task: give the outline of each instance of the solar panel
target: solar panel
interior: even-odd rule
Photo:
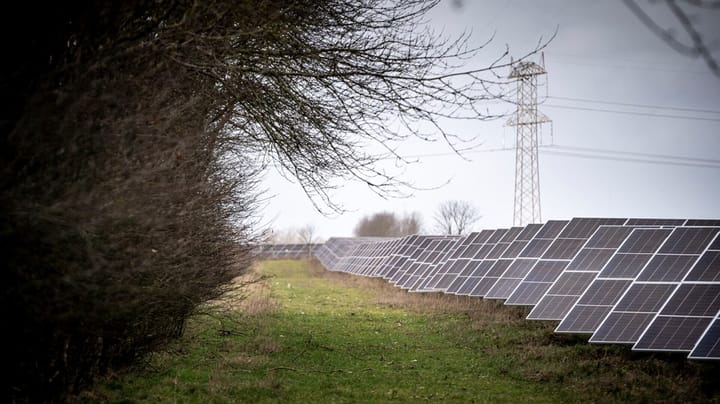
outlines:
[[[652,320],[657,312],[674,291],[676,286],[672,284],[644,284],[640,283],[632,285],[591,337],[589,342],[622,343],[634,343],[645,328]]]
[[[319,250],[321,246],[320,244],[290,243],[281,243],[277,244],[263,244],[258,246],[255,251],[255,255],[256,259],[303,259],[311,257],[315,252],[315,250]]]
[[[716,317],[700,338],[688,358],[697,359],[720,359],[720,313],[718,313],[718,317]]]
[[[506,243],[510,243],[517,239],[518,235],[523,231],[524,227],[513,227],[509,229],[507,229],[507,230],[503,236],[499,241],[500,242]]]
[[[513,262],[513,260],[507,259],[501,259],[496,261],[488,271],[481,276],[479,276],[467,293],[471,296],[481,297],[486,295],[487,293],[497,280]],[[467,283],[471,283],[474,278],[469,278]]]
[[[487,271],[494,264],[495,260],[484,260],[482,261],[470,261],[468,265],[464,269],[464,270],[455,277],[450,285],[445,292],[449,294],[457,294],[470,279],[471,284],[468,284],[463,291],[463,295],[465,290],[476,283],[478,279],[482,277]]]
[[[413,235],[410,239],[401,254],[401,259],[397,261],[396,265],[388,275],[388,281],[396,285],[401,280],[414,263],[415,259],[413,257],[417,254],[417,250],[420,244],[422,244],[425,240],[425,236]]]
[[[555,331],[559,332],[582,333],[591,333],[595,332],[600,323],[611,310],[614,304],[631,284],[632,280],[600,280],[596,279],[590,286],[562,320]]]
[[[550,239],[554,239],[558,237],[558,236],[568,224],[570,222],[566,220],[550,220],[545,223],[535,236],[535,238]]]
[[[615,250],[621,246],[634,229],[633,227],[623,226],[600,226],[585,245],[585,248],[604,249],[611,249]]]
[[[690,268],[698,259],[698,255],[680,255],[656,254],[647,265],[638,278],[638,281],[659,282],[680,282]]]
[[[571,256],[567,254],[555,254],[559,257],[572,258],[564,270],[529,314],[527,319],[546,320],[563,320],[600,272],[631,233],[634,228],[621,226],[599,225],[599,223],[612,223],[620,219],[611,219],[601,220],[592,220],[578,221],[575,227],[568,231],[564,230],[561,234],[575,235],[581,237],[587,235],[588,239],[577,239],[581,244],[578,252]],[[577,312],[567,324],[556,331],[564,331],[567,325],[576,321]],[[570,240],[558,238],[556,242]],[[596,226],[594,231],[590,233],[592,226]],[[597,309],[592,313],[600,313]],[[549,250],[543,257],[548,256]]]
[[[503,275],[487,293],[484,298],[491,299],[507,299],[527,274],[534,266],[538,260],[536,259],[530,259],[518,258],[513,261]]]
[[[559,238],[554,241],[543,255],[542,259],[564,260],[562,259],[568,260],[572,259],[582,247],[586,240],[582,239]]]
[[[682,301],[696,301],[703,305],[713,305],[714,300],[708,301],[707,295],[699,294],[702,289],[695,289],[680,283],[684,279],[690,279],[692,264],[699,262],[700,254],[713,240],[719,229],[696,227],[676,227],[671,233],[653,257],[634,280],[632,284],[590,338],[590,342],[635,343],[634,349],[680,350],[689,351],[694,343],[710,322],[717,311],[703,317],[701,322],[697,317],[689,318],[687,312],[692,312],[688,306],[678,303]],[[699,269],[694,272],[694,277],[703,277],[705,273],[704,266],[712,262],[712,258],[709,254]],[[677,331],[675,327],[687,327],[682,331]]]
[[[449,288],[452,283],[458,275],[464,268],[468,266],[471,261],[470,259],[458,259],[451,265],[435,284],[433,288],[437,290],[445,290]]]
[[[510,244],[500,257],[503,258],[514,258],[518,256],[526,247],[529,241],[523,240],[516,240]]]
[[[519,255],[519,257],[529,257],[527,258],[541,257],[550,246],[553,243],[554,239],[537,239],[537,238],[528,242],[527,246],[523,249]]]
[[[529,224],[524,227],[521,232],[517,235],[516,240],[530,241],[535,238],[537,233],[545,226],[539,223],[537,224]]]
[[[510,229],[496,229],[487,239],[484,243],[487,244],[495,244],[501,241],[505,235],[509,230]]]
[[[688,275],[685,281],[700,282],[720,282],[720,251],[716,250],[709,250],[702,255]],[[710,247],[714,248],[715,246]]]
[[[685,219],[664,219],[642,218],[638,218],[632,219],[631,217],[624,225],[631,226],[666,226],[675,227],[684,225],[686,221]]]
[[[404,237],[393,240],[389,242],[387,248],[384,253],[384,257],[377,265],[375,270],[372,275],[376,277],[384,277],[385,274],[388,268],[392,266],[394,262],[398,257],[397,252],[399,249],[403,247],[407,240],[407,237]]]
[[[588,290],[587,289],[578,302],[581,304],[607,306],[610,308],[616,303],[617,303],[625,291],[630,286],[632,282],[631,280],[602,279],[596,279]]]
[[[694,346],[704,331],[712,320],[707,318],[685,317],[658,316],[649,326],[634,346],[632,350],[674,351],[691,351]]]
[[[612,218],[573,218],[567,225],[559,235],[558,238],[588,239],[596,231],[598,227],[605,225],[623,225],[628,219]]]
[[[463,237],[448,237],[439,240],[439,244],[437,245],[433,255],[429,257],[430,261],[427,263],[427,267],[416,282],[410,286],[410,291],[425,291],[425,286],[435,275],[441,267],[448,259],[451,254],[457,250],[460,241],[466,239]]]
[[[415,260],[415,262],[409,271],[406,271],[406,273],[396,285],[398,288],[407,289],[413,284],[418,281],[418,279],[424,272],[427,268],[430,261],[432,260],[435,249],[440,241],[439,239],[429,239],[428,242],[422,244],[418,249],[420,253]]]
[[[685,226],[691,226],[712,227],[720,227],[720,220],[712,219],[688,219],[684,225]]]
[[[557,261],[545,259],[540,259],[527,273],[525,277],[516,286],[514,290],[510,292],[505,303],[509,305],[535,305],[550,287],[552,283],[565,267],[569,261]],[[547,221],[536,234],[534,239],[530,241],[524,250],[520,253],[518,257],[523,258],[539,258],[544,256],[557,237],[569,223],[569,221]]]
[[[635,229],[624,243],[618,250],[619,253],[640,253],[651,254],[655,253],[658,249],[671,233],[672,229]]]
[[[507,233],[509,229],[497,229],[491,234],[481,246],[477,252],[468,263],[467,267],[475,271],[472,275],[462,279],[454,279],[450,282],[450,286],[445,291],[446,293],[459,294],[462,287],[463,294],[466,294],[468,289],[483,277],[489,266],[483,262],[495,262],[489,259],[489,252],[496,247]],[[465,285],[466,282],[471,284]]]
[[[702,269],[694,274],[690,273],[667,302],[633,347],[636,350],[648,350],[691,351],[720,309],[720,284],[717,280],[699,281],[700,277],[715,278],[720,277],[717,273],[708,276],[709,271]],[[705,264],[713,260],[705,260]],[[709,252],[714,256],[714,252]],[[705,283],[695,283],[700,281]]]
[[[496,294],[501,294],[502,297],[494,295],[491,297],[487,295],[497,282],[505,277],[507,272],[515,261],[515,259],[520,252],[522,248],[509,249],[517,240],[511,237],[526,237],[534,232],[525,232],[523,228],[514,228],[505,235],[503,240],[508,246],[501,256],[506,258],[499,259],[482,278],[478,280],[477,285],[471,288],[468,293],[472,296],[483,296],[487,298],[506,298],[509,291],[507,289],[514,283],[502,281],[504,288],[502,294],[500,290],[495,291]],[[539,226],[533,226],[538,230]],[[526,242],[523,239],[519,242]],[[522,275],[526,274],[529,268]],[[498,243],[499,246],[504,243]]]
[[[437,264],[446,254],[448,249],[452,247],[457,238],[453,236],[438,238],[432,246],[432,250],[427,256],[414,277],[411,277],[411,280],[405,283],[403,287],[412,290],[416,290],[432,276],[435,274]]]
[[[539,260],[528,273],[504,303],[508,305],[534,305],[538,303],[542,297],[552,285],[552,284],[560,275],[569,262],[567,261],[557,261]]]
[[[445,263],[440,266],[435,274],[426,284],[426,289],[437,290],[444,290],[448,288],[461,269],[468,264],[470,259],[480,254],[479,250],[490,237],[494,234],[495,230],[484,230],[478,233],[472,233],[463,240],[463,247],[458,248]],[[465,254],[469,250],[473,250],[472,254]],[[461,259],[464,255],[468,256]]]
[[[385,279],[389,278],[388,273],[393,270],[398,262],[401,258],[401,254],[400,252],[404,250],[409,241],[410,237],[404,237],[397,240],[393,246],[389,249],[387,257],[380,267],[375,271],[375,276],[385,278]]]
[[[706,249],[708,245],[714,238],[718,231],[718,228],[704,227],[693,228],[683,227],[679,227],[674,230],[670,237],[659,251],[659,253],[672,254],[699,254]]]

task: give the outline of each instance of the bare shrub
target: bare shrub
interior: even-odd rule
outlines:
[[[96,374],[134,361],[182,333],[186,319],[199,304],[220,294],[221,286],[247,267],[248,248],[243,245],[253,239],[251,216],[255,203],[256,169],[244,160],[230,161],[226,152],[215,143],[219,128],[208,119],[216,107],[212,94],[213,82],[177,64],[168,62],[163,49],[148,45],[142,35],[147,26],[126,26],[140,19],[131,6],[94,4],[85,9],[48,10],[59,14],[54,18],[39,16],[22,21],[39,30],[20,40],[27,48],[12,61],[16,80],[13,101],[23,106],[11,122],[3,120],[2,211],[0,238],[6,269],[3,273],[4,290],[0,299],[7,323],[6,342],[13,347],[4,359],[3,401],[50,401],[85,386]],[[65,30],[74,31],[67,41],[56,42],[55,34],[67,37]],[[36,46],[46,46],[38,56]]]

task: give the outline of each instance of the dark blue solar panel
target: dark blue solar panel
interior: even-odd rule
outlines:
[[[718,228],[700,227],[693,228],[691,227],[680,227],[675,229],[662,247],[659,252],[669,254],[698,254],[702,253],[714,238],[719,230]]]
[[[700,339],[695,347],[689,356],[690,358],[707,359],[720,359],[720,319],[715,319]]]

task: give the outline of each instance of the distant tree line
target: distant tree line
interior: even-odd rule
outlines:
[[[421,233],[423,229],[421,215],[417,212],[404,215],[398,215],[391,212],[383,211],[361,217],[354,230],[354,235],[358,237],[401,237]],[[482,217],[477,208],[468,201],[454,200],[441,202],[434,214],[431,232],[446,235],[462,235],[471,232],[473,227]]]
[[[361,218],[354,230],[354,235],[358,237],[397,237],[415,234],[419,233],[422,225],[420,216],[417,212],[400,216],[390,212],[379,212]]]

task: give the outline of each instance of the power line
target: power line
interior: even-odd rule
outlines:
[[[715,163],[703,162],[704,159],[697,159],[697,161],[690,158],[686,160],[665,160],[654,158],[645,158],[622,156],[620,151],[616,156],[610,155],[595,154],[583,152],[577,152],[557,150],[558,151],[543,149],[540,151],[545,154],[570,157],[574,157],[597,160],[602,160],[626,162],[661,165],[672,166],[679,166],[720,169],[720,160]],[[642,153],[637,153],[638,155],[642,155]]]
[[[579,110],[597,112],[614,113],[618,114],[631,115],[646,116],[659,118],[678,119],[692,120],[716,122],[720,122],[720,118],[715,118],[697,117],[677,115],[660,114],[643,112],[627,111],[614,110],[594,108],[584,107],[569,106],[545,104],[542,106],[546,107],[575,110]]]
[[[625,155],[625,161],[633,161],[629,158],[635,158],[643,162],[648,159],[653,159],[661,162],[674,163],[671,161],[692,163],[696,165],[701,164],[711,167],[720,166],[720,159],[709,159],[697,157],[647,153],[626,151],[594,148],[573,146],[553,145],[539,145],[538,147],[546,153],[555,154],[566,154],[570,155],[574,152],[614,155],[613,159],[622,159]],[[402,156],[403,159],[410,159],[431,157],[449,157],[456,156],[460,157],[470,154],[476,154],[492,152],[502,152],[515,151],[515,147],[500,147],[502,148],[480,149],[473,149],[467,150],[457,153],[453,152],[437,153],[426,153]],[[386,157],[381,160],[393,160],[398,159],[395,157]],[[596,156],[600,158],[604,156]]]
[[[616,157],[579,153],[555,151],[549,150],[541,150],[542,154],[546,154],[571,157],[575,157],[598,160],[605,160],[627,162],[662,165],[685,166],[691,167],[710,168],[720,169],[720,165],[706,164],[700,163],[678,162],[642,159],[638,159],[623,157]]]
[[[701,75],[713,75],[710,71],[705,70],[703,71],[697,70],[677,69],[665,68],[638,63],[630,61],[624,64],[616,64],[599,63],[595,60],[576,56],[569,57],[570,59],[578,59],[593,60],[588,62],[567,61],[568,57],[566,56],[553,55],[546,58],[552,61],[553,64],[560,64],[584,66],[596,68],[607,68],[624,70],[631,69],[629,70],[651,71]],[[566,59],[565,61],[557,59]]]
[[[693,162],[700,162],[720,165],[720,159],[708,159],[695,157],[661,154],[657,154],[637,152],[622,151],[618,150],[603,149],[584,147],[556,145],[547,146],[547,148],[567,150],[572,151],[589,152],[593,153],[612,154],[630,156],[651,158],[660,159],[681,160]]]
[[[502,147],[503,148],[481,149],[472,149],[455,152],[436,153],[420,154],[404,156],[399,156],[404,159],[409,159],[425,157],[439,157],[456,156],[461,157],[467,154],[472,154],[492,152],[510,151],[514,151],[514,148]],[[395,157],[387,157],[386,159],[398,159]]]
[[[651,105],[647,104],[639,104],[618,102],[598,100],[592,100],[590,99],[567,97],[549,96],[546,98],[550,99],[574,101],[582,102],[603,104],[636,107],[642,108],[661,109],[681,111],[705,113],[709,113],[720,114],[720,110],[710,110],[691,108],[680,107],[664,106]]]

